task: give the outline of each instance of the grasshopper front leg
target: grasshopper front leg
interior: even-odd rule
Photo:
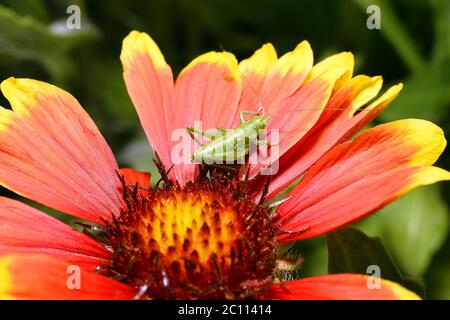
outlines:
[[[194,133],[196,133],[203,134],[200,132],[198,132],[203,130],[199,130],[192,127],[188,127],[186,130],[187,132],[193,140],[194,141],[199,145],[202,146],[202,145],[201,141],[197,139],[194,135]]]

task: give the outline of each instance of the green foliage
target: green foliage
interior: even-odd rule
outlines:
[[[448,234],[449,218],[448,208],[440,195],[438,186],[431,186],[416,190],[399,200],[391,204],[376,214],[360,222],[358,225],[361,229],[369,234],[379,235],[400,266],[406,273],[412,276],[419,277],[425,273],[429,265],[434,254],[441,248]]]
[[[416,72],[404,80],[405,87],[402,93],[391,107],[379,117],[385,121],[388,121],[411,117],[426,119],[435,122],[445,119],[448,113],[448,103],[450,100],[450,59],[444,63],[433,65],[426,69]]]
[[[12,10],[0,5],[0,28],[1,32],[0,43],[0,54],[8,54],[16,59],[27,60],[33,60],[43,65],[56,81],[61,81],[73,71],[73,61],[67,57],[66,53],[75,47],[82,45],[83,42],[91,39],[94,34],[90,28],[86,28],[79,32],[68,32],[63,34],[59,34],[52,30],[51,26],[47,26],[29,16],[19,16]]]
[[[327,234],[328,258],[328,271],[330,274],[341,273],[348,273],[367,274],[372,275],[374,271],[370,267],[376,266],[380,271],[379,275],[384,279],[390,280],[399,283],[420,295],[424,297],[424,289],[420,284],[412,280],[404,278],[395,264],[388,252],[387,252],[379,238],[370,238],[356,228],[350,228],[343,229]]]

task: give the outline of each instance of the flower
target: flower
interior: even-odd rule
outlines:
[[[382,77],[353,76],[353,56],[349,53],[336,54],[314,65],[312,50],[307,42],[302,42],[292,51],[278,58],[272,44],[266,44],[247,59],[238,64],[234,56],[226,52],[209,52],[193,60],[180,74],[174,84],[171,70],[156,44],[147,34],[133,31],[124,39],[121,57],[126,85],[150,144],[159,156],[158,164],[165,183],[160,187],[150,187],[150,175],[128,168],[119,169],[110,149],[93,122],[74,98],[64,90],[36,80],[10,78],[1,83],[1,90],[13,108],[0,110],[0,184],[29,199],[87,221],[83,233],[33,208],[14,200],[0,197],[0,298],[35,299],[221,298],[320,299],[381,299],[418,298],[415,294],[397,284],[383,279],[380,291],[367,289],[367,276],[352,274],[329,275],[282,282],[275,278],[276,266],[283,261],[277,254],[277,244],[321,235],[366,216],[418,186],[450,179],[450,172],[432,166],[443,151],[446,143],[442,130],[428,121],[413,119],[402,120],[376,126],[351,139],[398,95],[403,85],[395,85],[374,101],[382,86]],[[187,127],[200,119],[204,128],[237,127],[239,111],[257,111],[257,100],[263,101],[264,112],[270,117],[266,128],[282,130],[278,157],[280,170],[271,177],[269,185],[261,174],[262,164],[251,168],[248,180],[233,179],[221,170],[211,170],[206,176],[201,166],[189,162],[173,163],[173,149],[177,143],[170,138],[174,130]],[[289,193],[273,215],[260,199],[272,199],[300,176],[300,181]],[[74,277],[78,267],[80,272],[79,284]],[[302,106],[303,112],[292,112]]]

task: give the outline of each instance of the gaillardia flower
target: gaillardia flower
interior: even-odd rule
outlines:
[[[1,89],[13,109],[0,109],[0,183],[17,194],[83,220],[84,233],[16,200],[0,198],[0,297],[8,299],[261,299],[379,299],[418,298],[415,294],[397,284],[382,279],[379,290],[367,288],[367,276],[352,274],[330,275],[287,281],[279,276],[286,261],[279,253],[280,244],[321,235],[368,215],[416,187],[450,179],[450,172],[432,166],[443,151],[446,143],[442,130],[428,121],[413,119],[401,120],[373,127],[352,138],[397,96],[402,86],[396,84],[376,99],[382,85],[381,77],[353,76],[353,56],[349,53],[336,54],[314,65],[312,50],[307,42],[302,42],[292,51],[278,58],[272,44],[267,44],[239,64],[231,53],[209,52],[193,60],[174,81],[171,69],[155,43],[147,34],[134,31],[124,39],[121,57],[126,85],[150,144],[158,156],[157,162],[164,184],[150,184],[151,175],[128,168],[119,169],[113,154],[95,125],[73,96],[56,87],[36,80],[10,78],[2,82]],[[174,163],[172,133],[201,121],[204,128],[234,128],[239,124],[239,111],[257,111],[258,101],[262,101],[265,114],[269,116],[266,130],[281,130],[278,148],[279,171],[268,179],[259,174],[265,165],[251,166],[243,180],[232,171],[189,162]],[[295,180],[300,180],[276,207],[267,204]],[[78,267],[80,284],[69,286],[68,279]]]

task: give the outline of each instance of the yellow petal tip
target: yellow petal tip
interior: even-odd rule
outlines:
[[[285,77],[289,73],[295,76],[295,75],[303,73],[308,73],[312,67],[313,63],[313,52],[310,45],[308,41],[303,41],[298,44],[294,50],[285,54],[278,60],[276,65],[278,66],[280,74]]]
[[[413,292],[394,282],[387,280],[382,280],[383,285],[387,285],[389,288],[398,299],[403,300],[421,300],[421,299],[417,294]]]
[[[8,300],[12,298],[12,297],[8,294],[11,288],[11,283],[9,267],[10,267],[11,259],[7,257],[3,257],[1,258],[0,259],[0,300]]]
[[[229,71],[229,75],[225,76],[229,80],[233,80],[241,82],[240,72],[238,67],[238,63],[236,57],[232,53],[223,51],[221,52],[211,51],[206,53],[199,56],[193,60],[181,71],[180,76],[188,71],[192,69],[200,64],[210,64],[220,66],[225,66]]]
[[[163,68],[167,66],[167,64],[162,53],[156,43],[147,33],[134,30],[132,31],[124,38],[120,58],[125,68],[129,67],[130,65],[138,54],[147,54],[150,58],[156,68],[159,69]]]
[[[277,55],[276,51],[274,47],[271,43],[266,43],[260,48],[255,51],[252,56],[246,59],[242,60],[239,64],[239,69],[243,74],[252,73],[257,75],[261,77],[264,77],[270,69],[277,61]]]
[[[414,175],[415,184],[418,185],[427,185],[435,183],[441,181],[450,181],[450,172],[445,170],[441,168],[431,166],[429,167],[421,167],[419,171]]]
[[[331,83],[335,83],[339,78],[345,75],[345,79],[342,79],[342,84],[352,77],[354,66],[354,55],[350,52],[341,52],[325,59],[316,64],[313,68],[309,76],[309,80],[316,78],[320,78],[326,81]]]

